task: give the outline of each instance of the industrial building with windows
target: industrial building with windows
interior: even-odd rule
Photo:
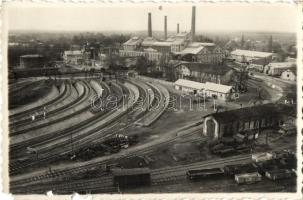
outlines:
[[[264,71],[264,67],[269,64],[272,60],[273,53],[265,52],[254,51],[248,50],[236,49],[230,53],[230,57],[236,61],[237,62],[244,63],[242,62],[249,64],[248,68],[253,69],[262,72]]]
[[[250,131],[263,129],[268,128],[273,128],[278,127],[286,123],[295,124],[295,118],[297,117],[292,115],[295,113],[295,106],[291,105],[279,104],[263,104],[265,105],[260,105],[221,112],[214,113],[207,115],[203,117],[203,134],[210,137],[218,139],[224,137],[232,137],[238,133],[242,131]]]
[[[217,46],[213,43],[203,43],[195,41],[195,26],[196,10],[194,6],[192,9],[192,15],[191,32],[189,33],[179,31],[179,23],[177,26],[177,34],[168,38],[167,33],[167,16],[164,17],[164,38],[160,40],[153,37],[152,32],[152,24],[151,13],[148,13],[148,37],[144,38],[137,37],[133,37],[129,40],[123,44],[123,49],[119,51],[120,56],[125,57],[136,57],[143,56],[150,60],[158,62],[162,61],[167,62],[172,59],[192,62],[196,62],[208,64],[220,64],[225,56],[225,52],[221,48]]]
[[[183,92],[187,94],[199,95],[205,97],[210,97],[216,99],[220,101],[227,101],[231,98],[232,90],[232,86],[230,86],[219,84],[208,82],[204,83],[196,82],[184,79],[178,79],[174,84],[175,89]]]

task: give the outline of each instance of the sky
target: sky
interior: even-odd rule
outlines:
[[[119,4],[93,5],[83,4],[80,6],[71,6],[65,3],[65,6],[35,5],[9,5],[5,9],[9,21],[7,21],[9,30],[38,30],[55,31],[59,30],[64,31],[142,31],[147,30],[147,20],[148,12],[152,12],[152,26],[153,30],[158,31],[164,30],[164,16],[166,15],[168,19],[168,31],[176,31],[177,23],[180,23],[180,31],[190,31],[191,21],[191,4],[162,4],[161,8],[159,4]],[[213,31],[254,31],[287,32],[296,32],[297,24],[297,9],[295,5],[279,4],[255,4],[255,7],[250,4],[217,4],[209,3],[207,4],[196,4],[196,32]]]

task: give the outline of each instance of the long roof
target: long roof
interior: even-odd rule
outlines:
[[[22,58],[39,58],[44,57],[42,55],[38,54],[28,54],[30,55],[25,55],[19,56]]]
[[[237,49],[233,51],[232,50],[231,55],[245,56],[250,57],[261,57],[263,58],[268,57],[273,55],[273,53],[265,52],[255,51],[247,50]]]
[[[208,90],[215,91],[220,93],[224,93],[225,94],[230,92],[232,88],[232,86],[225,85],[213,83],[211,82],[206,82],[205,85],[205,89]]]
[[[133,37],[131,38],[127,41],[123,44],[125,45],[136,45],[140,43],[142,41],[141,38],[137,37]]]
[[[200,47],[188,47],[184,49],[180,52],[176,52],[176,54],[180,54],[183,55],[188,54],[192,54],[196,55],[197,54],[205,47],[202,46],[198,46]]]
[[[296,110],[295,106],[291,105],[279,104],[274,104],[270,103],[268,104],[258,105],[256,106],[248,107],[232,110],[221,112],[213,113],[205,116],[203,117],[212,116],[219,122],[226,123],[233,122],[241,120],[245,120],[260,119],[270,115],[273,116],[285,115],[286,116],[295,116],[296,114]]]
[[[294,67],[297,65],[293,62],[272,62],[274,63],[269,63],[268,65],[273,68],[283,68],[281,69],[285,68],[289,68]]]
[[[191,88],[199,90],[201,90],[205,88],[205,84],[203,83],[192,81],[184,79],[179,79],[173,84],[180,86],[188,87]]]
[[[64,51],[64,54],[67,55],[82,55],[82,52],[79,50],[73,50],[75,51],[71,50],[67,50],[69,51]]]

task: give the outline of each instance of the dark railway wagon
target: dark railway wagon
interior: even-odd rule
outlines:
[[[295,176],[295,173],[293,171],[286,169],[277,169],[279,170],[274,170],[266,171],[265,175],[268,179],[272,180],[276,180],[290,178]]]
[[[207,169],[192,170],[188,170],[186,174],[189,179],[192,180],[196,180],[204,178],[216,177],[219,176],[224,175],[224,173],[223,169],[219,168],[211,168]]]
[[[114,179],[114,186],[118,186],[123,188],[130,187],[136,187],[146,185],[150,185],[151,180],[150,175],[150,169],[148,168],[134,168],[130,169],[112,169],[111,172],[113,173]]]

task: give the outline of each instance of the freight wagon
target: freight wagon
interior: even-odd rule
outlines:
[[[121,188],[132,187],[136,187],[146,185],[150,185],[151,179],[150,173],[150,169],[148,168],[137,168],[127,169],[123,169],[117,168],[119,169],[112,169],[111,171],[114,177],[114,181],[113,182],[114,186],[123,187]]]
[[[290,178],[294,176],[296,174],[292,171],[287,169],[280,169],[276,170],[266,171],[265,175],[268,179],[272,180],[276,180]]]
[[[254,183],[259,182],[262,180],[262,176],[257,172],[253,172],[255,173],[251,173],[239,174],[235,175],[235,181],[239,184],[250,184]]]
[[[189,179],[192,180],[196,180],[200,179],[205,178],[215,177],[224,175],[224,173],[223,169],[219,168],[211,168],[207,169],[192,170],[188,170],[186,174]]]

